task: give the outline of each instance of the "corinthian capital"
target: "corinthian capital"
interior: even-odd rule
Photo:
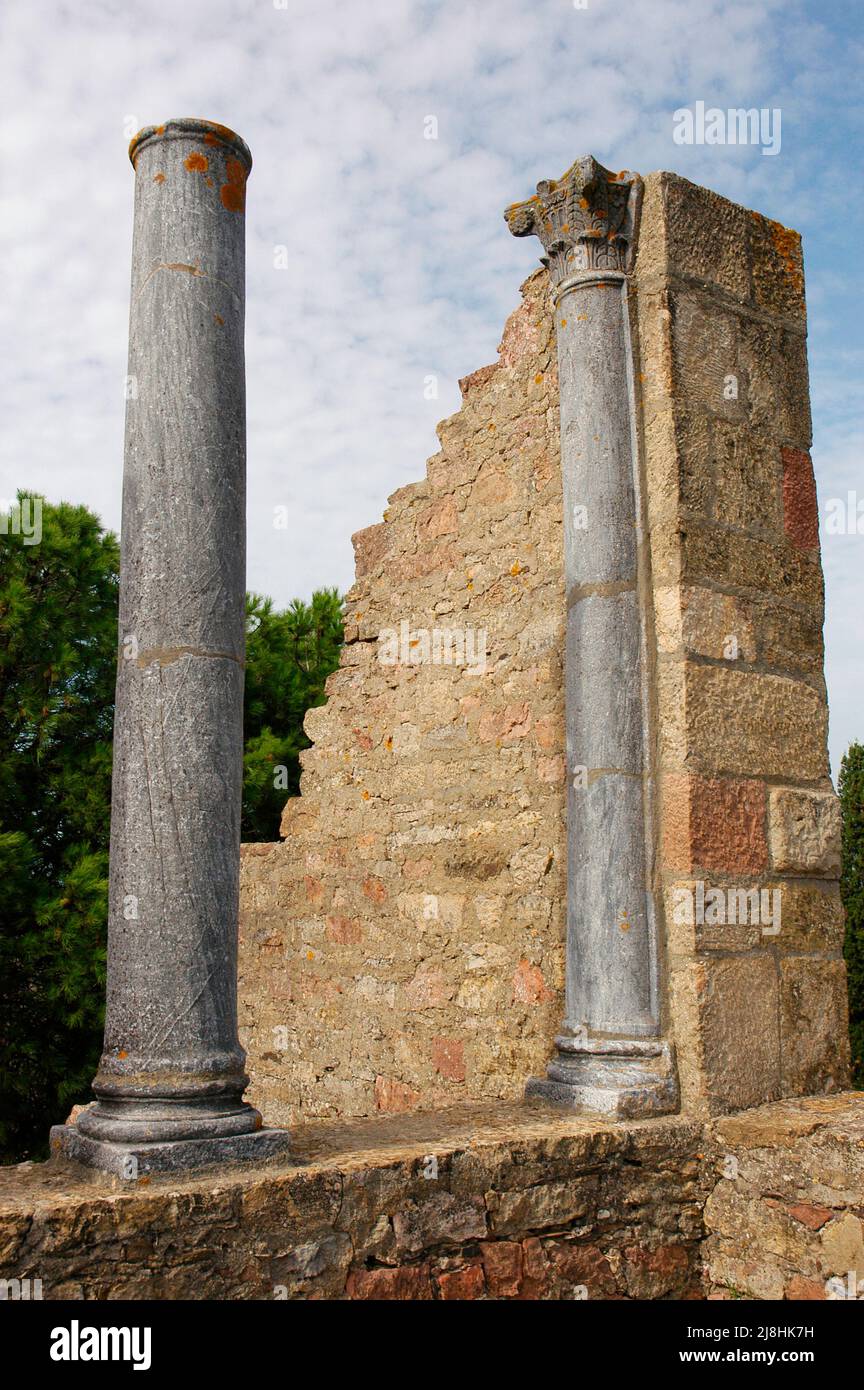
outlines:
[[[634,246],[642,184],[640,175],[624,171],[616,174],[604,168],[591,155],[577,160],[560,179],[539,182],[536,195],[525,201],[511,205],[504,214],[510,230],[516,236],[538,235],[547,253],[542,259],[556,285],[575,272],[589,270],[627,270]]]

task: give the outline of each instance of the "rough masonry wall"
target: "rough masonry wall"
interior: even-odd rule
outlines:
[[[710,1138],[722,1175],[705,1206],[704,1217],[707,1234],[704,1249],[708,1288],[734,1296],[774,1300],[864,1300],[864,1098],[859,1092],[842,1095],[784,1102],[716,1121]]]
[[[403,487],[390,499],[384,522],[356,535],[357,580],[349,595],[343,665],[327,682],[328,702],[306,716],[314,748],[303,754],[302,795],[286,804],[281,844],[243,847],[239,1020],[253,1082],[250,1097],[273,1125],[305,1116],[358,1115],[521,1095],[526,1076],[542,1072],[562,1013],[564,824],[562,514],[555,351],[545,271],[523,285],[523,302],[506,324],[499,361],[462,381],[463,409],[438,427],[442,451],[429,460],[427,480]],[[423,659],[449,629],[456,659],[466,641],[466,665]],[[407,645],[397,654],[378,638],[390,630]]]
[[[823,599],[816,492],[812,466],[802,255],[798,234],[669,173],[647,178],[636,274],[642,361],[642,404],[657,652],[658,753],[661,771],[660,864],[665,896],[671,1026],[678,1050],[684,1108],[723,1112],[787,1096],[833,1090],[847,1082],[847,1026],[842,909],[839,896],[839,808],[829,777],[822,633]],[[730,921],[728,891],[734,889],[779,891],[780,921]],[[723,893],[727,907],[683,921],[681,889],[696,895],[699,885]]]

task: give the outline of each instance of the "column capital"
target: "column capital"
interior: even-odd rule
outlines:
[[[639,175],[628,171],[613,173],[602,166],[590,155],[576,160],[560,179],[538,182],[537,193],[527,200],[508,207],[504,215],[511,233],[516,236],[538,235],[547,254],[541,258],[549,271],[553,284],[557,286],[567,277],[581,271],[611,270],[626,273],[631,261],[638,228],[638,216],[643,184]]]

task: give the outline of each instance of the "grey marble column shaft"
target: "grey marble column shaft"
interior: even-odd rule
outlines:
[[[577,161],[561,180],[540,184],[535,198],[507,210],[508,224],[516,236],[535,232],[544,244],[553,292],[559,367],[567,618],[565,693],[568,782],[568,874],[565,1020],[547,1078],[530,1080],[527,1093],[572,1106],[599,1109],[622,1117],[673,1109],[678,1100],[671,1049],[660,1037],[657,933],[653,877],[649,694],[645,612],[643,516],[635,417],[627,274],[638,225],[641,180],[633,174],[611,174],[590,158]]]
[[[52,1130],[53,1145],[76,1159],[134,1178],[143,1172],[252,1156],[285,1146],[285,1133],[262,1130],[261,1115],[242,1099],[247,1079],[237,1032],[237,953],[245,636],[245,524],[244,205],[251,156],[244,142],[224,127],[198,120],[175,120],[142,130],[129,147],[136,176],[122,529],[119,634],[112,796],[107,999],[104,1050],[93,1086],[97,1101],[78,1116],[77,1124]]]

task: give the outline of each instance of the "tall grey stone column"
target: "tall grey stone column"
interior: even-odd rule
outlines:
[[[600,1110],[620,1117],[669,1111],[677,1106],[676,1072],[670,1046],[661,1038],[652,830],[652,776],[646,622],[648,580],[635,408],[627,274],[637,234],[642,184],[637,174],[611,174],[590,157],[578,160],[560,180],[539,183],[536,196],[507,210],[505,217],[514,236],[537,234],[544,246],[553,294],[559,365],[567,618],[565,689],[568,784],[568,862],[566,1016],[546,1078],[529,1080],[527,1093],[561,1104]]]
[[[52,1147],[70,1157],[131,1179],[158,1170],[266,1156],[287,1148],[287,1132],[263,1130],[260,1114],[242,1099],[248,1080],[237,1032],[237,954],[245,625],[244,203],[251,156],[240,136],[209,121],[182,119],[141,130],[129,147],[136,178],[121,554],[119,641],[112,797],[107,1001],[104,1049],[93,1087],[97,1100],[71,1125],[52,1129]]]

